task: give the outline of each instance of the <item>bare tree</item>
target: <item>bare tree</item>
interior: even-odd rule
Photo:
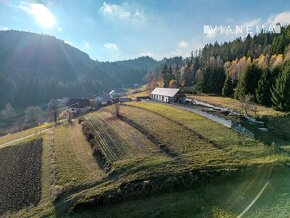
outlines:
[[[42,118],[42,111],[40,107],[36,106],[31,106],[27,108],[25,112],[26,113],[25,118],[25,122],[30,123],[35,123],[39,122]]]
[[[241,100],[241,107],[245,114],[248,116],[248,112],[249,112],[251,107],[252,101],[253,96],[250,94],[248,94],[244,96]]]
[[[49,110],[48,108],[48,112],[50,119],[52,119],[53,120],[55,124],[57,124],[59,117],[59,110],[58,112],[59,107],[58,100],[56,98],[52,98],[48,106]]]
[[[7,119],[13,117],[15,114],[15,110],[11,105],[10,103],[7,103],[4,108],[1,112],[1,116],[5,119]]]

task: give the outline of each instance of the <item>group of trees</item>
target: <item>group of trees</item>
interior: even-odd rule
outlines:
[[[290,99],[289,87],[290,67],[290,26],[282,27],[282,34],[264,33],[253,36],[248,35],[244,40],[240,38],[228,43],[218,44],[218,43],[206,45],[202,50],[198,51],[190,57],[183,60],[180,66],[180,59],[168,59],[160,73],[155,77],[156,81],[152,84],[163,87],[180,87],[187,90],[186,86],[193,89],[205,93],[215,94],[233,97],[242,101],[245,98],[251,96],[251,101],[267,106],[273,106],[276,110],[289,111],[290,109],[289,103]]]
[[[236,98],[240,100],[244,99],[247,94],[253,96],[253,101],[266,106],[273,106],[276,110],[285,111],[289,111],[290,109],[290,61],[286,61],[286,62],[277,66],[272,70],[268,68],[261,69],[257,65],[253,64],[249,65],[246,69],[244,73],[239,80],[234,94]]]

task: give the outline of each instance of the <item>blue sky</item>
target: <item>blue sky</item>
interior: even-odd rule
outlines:
[[[109,61],[129,59],[145,55],[149,55],[156,59],[175,56],[189,56],[191,51],[201,48],[204,44],[217,41],[221,42],[231,40],[245,34],[203,34],[203,25],[216,26],[235,26],[274,24],[278,22],[283,24],[290,23],[290,0],[257,0],[253,1],[247,0],[170,0],[118,1],[74,0],[18,1],[0,0],[0,29],[4,30],[11,29],[27,31],[52,35],[67,42],[85,52],[89,54],[91,58],[103,61]]]

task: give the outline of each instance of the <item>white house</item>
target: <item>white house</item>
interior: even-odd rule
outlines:
[[[152,92],[150,96],[152,100],[160,101],[169,103],[172,102],[185,103],[186,101],[186,97],[184,93],[182,93],[180,89],[176,88],[155,88]]]

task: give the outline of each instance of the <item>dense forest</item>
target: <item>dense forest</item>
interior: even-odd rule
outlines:
[[[159,71],[147,77],[149,87],[182,87],[185,92],[201,92],[210,94],[223,95],[229,97],[234,97],[242,101],[246,98],[254,102],[267,106],[271,106],[277,110],[286,111],[290,111],[290,26],[281,27],[281,34],[261,32],[260,34],[252,36],[249,35],[243,39],[239,38],[231,42],[209,44],[205,45],[203,49],[197,51],[188,58],[184,59],[176,58],[166,60]]]
[[[92,97],[114,88],[132,84],[144,82],[145,76],[148,72],[153,70],[158,63],[156,60],[148,57],[142,57],[132,60],[112,62],[100,62],[90,59],[87,54],[71,46],[63,41],[51,36],[19,31],[0,31],[0,85],[1,89],[0,102],[0,109],[9,103],[15,108],[24,108],[31,105],[38,105],[45,104],[53,97]]]
[[[142,57],[131,60],[111,62],[102,62],[91,60],[87,54],[54,37],[50,36],[18,31],[0,31],[0,85],[1,89],[0,102],[0,110],[8,103],[15,108],[24,108],[28,106],[45,104],[53,97],[93,97],[114,88],[129,85],[148,82],[149,88],[160,87],[182,87],[185,92],[201,92],[234,97],[241,100],[250,95],[252,101],[268,106],[272,106],[278,110],[289,110],[289,88],[290,33],[290,26],[281,28],[281,34],[263,32],[257,35],[238,38],[231,42],[208,44],[198,51],[192,52],[191,57],[185,58],[179,57],[167,58],[157,61],[149,57]]]

